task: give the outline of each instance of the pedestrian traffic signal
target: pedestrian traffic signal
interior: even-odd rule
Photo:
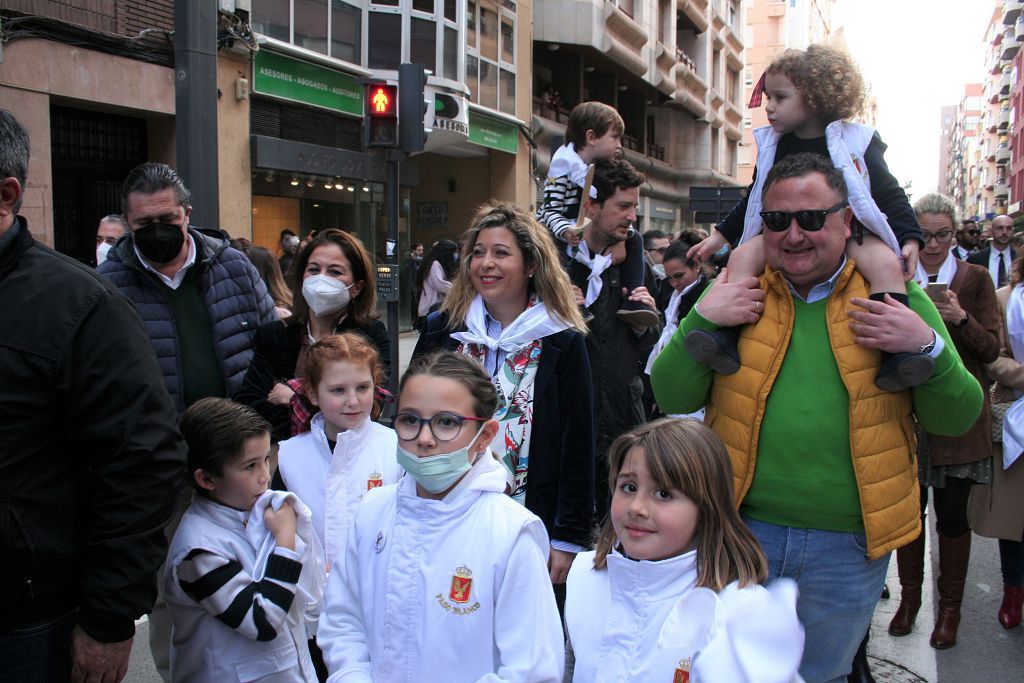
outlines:
[[[398,127],[398,87],[383,81],[369,81],[366,87],[366,107],[364,121],[364,145],[369,148],[388,148],[397,147],[399,142]]]

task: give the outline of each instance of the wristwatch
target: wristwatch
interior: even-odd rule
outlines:
[[[919,353],[926,355],[930,354],[934,349],[936,345],[936,338],[934,330],[932,332],[933,336],[930,342],[920,347]]]
[[[960,328],[964,326],[968,322],[970,315],[965,311],[962,319],[954,323],[954,327]]]

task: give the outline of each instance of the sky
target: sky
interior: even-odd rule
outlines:
[[[877,128],[888,148],[885,157],[891,171],[901,183],[912,182],[911,201],[925,193],[937,190],[941,106],[959,104],[965,83],[984,82],[987,46],[983,41],[993,8],[1004,3],[993,0],[838,0],[834,24],[845,26],[847,44],[878,102]]]

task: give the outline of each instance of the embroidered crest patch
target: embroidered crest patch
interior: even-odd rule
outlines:
[[[451,582],[449,598],[452,602],[459,603],[465,603],[469,602],[472,588],[472,571],[463,566],[461,566],[456,569]]]
[[[383,482],[381,473],[377,472],[373,472],[368,475],[367,484],[367,490],[370,490],[379,487],[383,486]]]

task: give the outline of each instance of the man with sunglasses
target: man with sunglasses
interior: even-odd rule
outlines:
[[[951,251],[956,259],[965,260],[971,255],[978,251],[979,241],[981,233],[976,221],[971,217],[962,221],[962,226],[956,233],[956,242]]]
[[[796,580],[800,591],[798,614],[807,634],[800,674],[807,681],[845,681],[881,593],[891,552],[917,537],[920,527],[914,423],[952,435],[964,433],[980,414],[984,393],[959,358],[938,313],[917,284],[908,283],[909,307],[887,297],[883,302],[868,300],[868,284],[843,252],[851,232],[852,214],[843,177],[826,156],[799,153],[782,159],[769,171],[763,191],[764,243],[768,266],[763,276],[730,283],[727,270],[706,292],[654,363],[651,379],[659,406],[667,413],[690,413],[707,404],[706,420],[726,444],[732,461],[739,509],[768,556],[769,580],[786,577]],[[722,375],[692,359],[683,340],[691,330],[743,324],[739,345],[744,365],[736,374]],[[907,391],[885,392],[872,382],[880,361],[879,351],[923,353],[933,357],[936,371],[926,382]]]

